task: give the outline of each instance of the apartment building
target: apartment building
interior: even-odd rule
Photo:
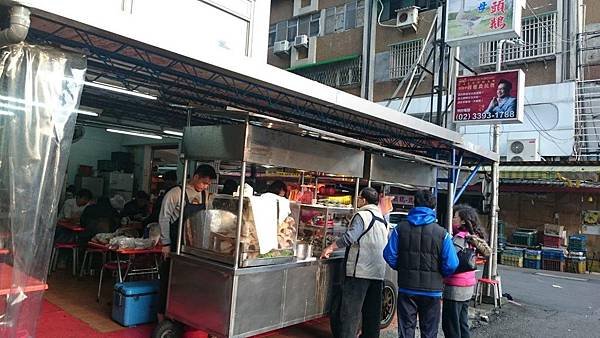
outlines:
[[[483,145],[489,145],[489,126],[455,126],[448,122],[447,114],[437,117],[437,95],[431,95],[439,89],[446,95],[443,106],[451,112],[453,84],[448,78],[441,79],[442,86],[438,87],[439,49],[435,47],[442,23],[439,0],[272,0],[268,61],[271,64],[317,81],[395,108],[401,111],[460,131],[468,136],[470,140]],[[600,53],[590,50],[598,45],[592,34],[578,34],[600,30],[600,6],[592,6],[590,0],[526,0],[522,16],[522,44],[505,48],[503,55],[503,69],[522,69],[526,75],[525,119],[523,124],[504,126],[501,145],[501,155],[511,160],[510,143],[516,140],[535,140],[533,160],[586,159],[596,156],[599,150],[596,123],[587,120],[599,114],[584,105],[577,104],[582,93],[591,96],[597,82],[579,83],[600,78],[600,71],[589,64],[600,59]],[[497,40],[447,49],[442,75],[493,71],[496,60]]]

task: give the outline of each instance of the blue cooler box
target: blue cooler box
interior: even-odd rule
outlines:
[[[112,315],[112,319],[124,326],[132,326],[156,321],[159,286],[159,280],[153,280],[151,281],[141,281],[118,283],[114,285]]]

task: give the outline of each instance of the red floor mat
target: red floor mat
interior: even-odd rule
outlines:
[[[95,338],[107,337],[112,338],[145,338],[149,337],[154,325],[147,325],[131,328],[125,328],[119,331],[108,333],[101,333],[96,331],[84,322],[74,317],[48,301],[44,300],[42,304],[42,308],[37,325],[37,337],[42,338],[80,338],[84,337]]]

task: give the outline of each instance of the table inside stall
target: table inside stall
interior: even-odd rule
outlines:
[[[48,289],[48,285],[39,279],[32,277],[8,264],[4,263],[0,263],[0,314],[4,314],[5,310],[7,295],[11,294],[41,292]],[[20,285],[14,285],[17,281]]]
[[[77,242],[77,238],[79,233],[85,231],[85,228],[76,223],[73,222],[68,220],[62,219],[61,219],[57,221],[57,226],[61,227],[74,233],[75,237],[75,242]]]
[[[151,275],[158,274],[159,262],[159,257],[162,253],[161,247],[158,246],[153,248],[145,249],[116,249],[112,248],[107,245],[90,241],[88,243],[88,247],[102,249],[115,253],[117,261],[117,271],[119,282],[122,282],[126,280],[128,276],[141,275]],[[153,263],[152,267],[138,268],[134,266],[136,257],[142,255],[153,255]],[[122,266],[126,267],[125,273],[122,270]],[[121,259],[126,256],[125,260]]]

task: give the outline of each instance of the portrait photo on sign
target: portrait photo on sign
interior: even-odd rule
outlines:
[[[523,79],[520,71],[506,71],[504,72],[488,73],[479,75],[458,77],[456,85],[456,102],[454,116],[454,122],[458,123],[463,122],[486,122],[495,121],[499,123],[512,123],[521,121],[523,102],[522,91]]]

